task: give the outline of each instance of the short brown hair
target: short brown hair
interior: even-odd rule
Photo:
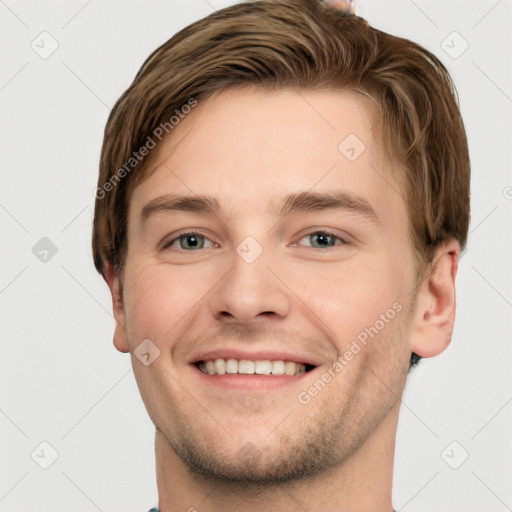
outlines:
[[[92,242],[95,267],[104,275],[105,261],[119,270],[123,267],[127,246],[127,216],[129,199],[135,187],[149,175],[156,150],[141,160],[132,156],[146,144],[151,134],[192,101],[202,101],[230,87],[255,86],[277,91],[288,87],[303,90],[336,89],[355,89],[375,100],[381,115],[382,137],[387,156],[400,164],[400,180],[409,212],[412,242],[421,264],[431,263],[436,246],[447,238],[456,238],[464,249],[469,223],[470,166],[466,136],[455,89],[447,69],[434,55],[414,42],[387,34],[372,27],[362,17],[338,15],[325,9],[318,0],[258,0],[241,3],[216,12],[182,30],[152,53],[139,70],[133,82],[116,103],[106,125],[100,163]]]

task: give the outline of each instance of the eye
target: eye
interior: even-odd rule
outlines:
[[[188,251],[195,251],[197,250],[215,246],[217,245],[200,233],[194,232],[187,232],[179,235],[168,242],[163,246],[163,249],[171,248],[178,243],[177,250]],[[212,245],[207,245],[209,243]]]
[[[305,240],[308,242],[310,247],[323,249],[333,247],[336,245],[338,240],[342,245],[347,245],[350,243],[345,240],[332,233],[324,231],[317,231],[307,235],[300,239],[299,243]]]

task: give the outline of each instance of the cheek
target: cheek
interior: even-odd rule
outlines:
[[[148,338],[158,343],[169,339],[169,334],[179,322],[192,312],[194,307],[201,298],[205,296],[210,288],[208,276],[205,271],[198,272],[198,268],[173,267],[163,264],[132,261],[131,266],[126,273],[130,278],[125,284],[124,292],[125,296],[125,309],[127,326],[135,344],[140,339]]]
[[[342,343],[353,338],[366,328],[375,324],[394,304],[403,300],[404,277],[399,265],[380,256],[331,266],[329,272],[317,272],[313,267],[308,279],[303,282],[301,293],[309,307],[315,311]]]

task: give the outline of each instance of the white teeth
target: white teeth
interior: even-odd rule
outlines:
[[[256,361],[255,364],[255,373],[258,374],[263,375],[267,375],[271,374],[272,368],[272,363],[268,360],[264,360],[262,361]]]
[[[215,368],[217,374],[221,375],[225,373],[226,373],[226,363],[224,359],[217,359],[214,364]]]
[[[241,374],[254,374],[254,371],[255,365],[253,361],[245,360],[240,360],[238,364],[238,373]]]
[[[226,373],[230,374],[234,374],[238,373],[238,361],[234,359],[230,359],[226,361]]]
[[[294,376],[305,372],[306,368],[304,364],[287,361],[287,362],[280,360],[275,361],[265,360],[259,360],[255,361],[230,359],[226,360],[219,358],[217,359],[199,363],[200,370],[204,373],[210,375],[237,374],[244,374],[249,375],[253,374],[264,375],[281,375]]]
[[[285,373],[285,365],[284,361],[273,361],[272,364],[272,374],[275,375],[284,375]]]
[[[215,368],[214,362],[212,361],[207,361],[206,364],[206,370],[209,375],[213,375],[216,373]]]

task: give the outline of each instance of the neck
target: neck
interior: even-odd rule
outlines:
[[[255,512],[263,510],[284,511],[300,509],[316,512],[335,509],[340,512],[392,512],[391,497],[396,432],[400,402],[398,401],[370,437],[349,457],[338,464],[312,477],[288,483],[254,487],[249,484],[237,484],[208,479],[194,473],[176,453],[163,433],[157,429],[155,440],[157,483],[160,512],[188,511],[193,512],[233,512],[241,509],[247,512]]]

